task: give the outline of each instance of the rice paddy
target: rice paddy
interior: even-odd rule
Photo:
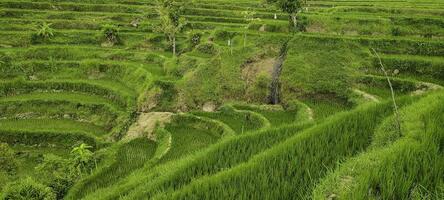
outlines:
[[[328,0],[72,0],[1,0],[0,5],[0,199],[200,199],[444,199],[444,90],[444,3],[440,0],[360,1]]]

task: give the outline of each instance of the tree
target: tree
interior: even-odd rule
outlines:
[[[296,30],[297,26],[297,16],[302,9],[303,4],[304,0],[279,0],[278,2],[278,6],[279,6],[281,10],[289,14],[289,19],[293,26],[294,30]]]
[[[37,182],[30,178],[26,178],[15,182],[13,182],[6,186],[2,192],[3,193],[1,197],[1,199],[7,199],[28,200],[55,200],[56,198],[55,194],[53,192],[50,188],[45,186],[42,184]]]
[[[155,32],[161,33],[165,35],[173,49],[173,56],[176,56],[176,38],[178,33],[181,32],[186,23],[185,19],[181,16],[182,8],[181,4],[178,3],[173,0],[158,0],[158,4],[156,8],[159,15],[159,25],[154,28]]]
[[[244,43],[243,45],[245,49],[247,37],[247,31],[248,29],[254,21],[258,21],[261,19],[259,18],[255,18],[256,12],[252,11],[243,11],[242,13],[244,17],[245,21],[247,21],[247,23],[244,28],[245,28],[244,33]]]
[[[91,163],[92,162],[93,154],[89,149],[90,149],[93,147],[83,143],[77,147],[73,148],[73,149],[71,152],[74,157],[73,158],[74,166],[77,170],[80,175],[82,174],[82,170],[83,171],[88,168],[88,167]]]

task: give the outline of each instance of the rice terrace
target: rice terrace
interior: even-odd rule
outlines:
[[[311,200],[444,200],[444,0],[0,0],[0,200],[44,200],[67,199],[109,200],[113,199],[198,200]]]

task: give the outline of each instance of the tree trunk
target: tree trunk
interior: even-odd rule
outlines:
[[[247,34],[248,33],[244,32],[244,37],[243,46],[245,49],[246,46]]]
[[[297,29],[297,13],[291,13],[291,15],[290,15],[293,25],[294,30],[296,31]]]
[[[177,56],[176,55],[176,38],[174,35],[172,38],[173,53],[173,57]]]

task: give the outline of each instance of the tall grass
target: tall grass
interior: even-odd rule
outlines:
[[[444,197],[442,189],[444,181],[442,168],[444,167],[444,158],[441,150],[443,138],[442,130],[444,126],[442,113],[444,113],[443,101],[444,93],[440,92],[428,96],[409,106],[402,110],[403,121],[402,125],[404,133],[383,146],[379,145],[371,150],[360,155],[355,158],[348,161],[336,171],[325,178],[317,187],[313,194],[313,199],[323,199],[333,195],[340,199],[440,199]],[[387,131],[380,136],[378,142],[382,139],[386,139],[393,138],[391,132]]]
[[[336,115],[326,120],[321,124],[294,136],[283,143],[272,148],[262,153],[245,163],[212,176],[202,178],[194,181],[182,189],[171,193],[160,194],[159,198],[168,199],[230,199],[234,198],[247,199],[303,199],[308,197],[316,182],[330,170],[334,168],[337,162],[365,150],[370,143],[370,138],[373,134],[374,130],[383,119],[391,113],[391,106],[389,102],[377,105],[368,105],[349,112]]]
[[[216,144],[199,153],[187,157],[183,159],[170,162],[150,170],[150,173],[146,174],[146,171],[140,171],[126,178],[125,180],[114,186],[103,190],[96,191],[96,193],[88,197],[88,199],[113,199],[131,192],[131,197],[141,197],[152,196],[157,192],[162,192],[179,189],[197,178],[214,174],[228,169],[239,164],[247,161],[257,154],[277,144],[311,126],[313,124],[301,122],[302,124],[295,124],[284,127],[256,132],[247,133],[238,137],[231,137]]]
[[[86,178],[78,182],[71,190],[69,194],[66,198],[69,199],[79,199],[88,194],[94,191],[112,184],[118,180],[125,177],[133,171],[144,166],[144,164],[150,160],[154,155],[157,147],[156,143],[145,138],[138,138],[126,143],[117,143],[115,147],[110,147],[116,150],[106,150],[111,152],[116,151],[110,155],[109,161],[106,162],[102,168]]]

